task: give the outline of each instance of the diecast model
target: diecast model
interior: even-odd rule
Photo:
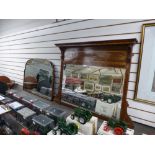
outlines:
[[[71,119],[75,119],[73,118],[77,117],[79,122],[82,124],[84,124],[89,121],[92,117],[92,113],[90,111],[80,108],[76,108],[72,114],[71,115]]]
[[[100,99],[107,102],[107,103],[112,104],[110,103],[115,103],[121,100],[121,96],[108,94],[100,94]]]
[[[125,133],[127,129],[127,125],[124,121],[113,119],[111,119],[109,120],[107,125],[112,128],[113,128],[114,132],[114,134],[119,135],[121,135]]]
[[[78,126],[74,123],[67,124],[65,120],[66,119],[61,118],[60,120],[59,118],[58,125],[53,129],[52,133],[55,135],[57,135],[59,133],[61,135],[65,134],[66,135],[74,135],[78,133]]]

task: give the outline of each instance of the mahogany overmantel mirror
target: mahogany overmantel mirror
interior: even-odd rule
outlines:
[[[24,76],[23,89],[34,94],[47,99],[52,100],[53,100],[54,80],[54,65],[49,61],[45,59],[31,59],[27,61],[25,67]]]
[[[77,107],[77,106],[85,108],[91,111],[95,115],[103,119],[107,119],[111,118],[120,119],[128,123],[129,128],[133,126],[132,122],[127,113],[128,104],[126,100],[127,96],[128,85],[130,68],[132,53],[132,46],[136,43],[136,39],[129,39],[127,40],[99,41],[99,42],[76,43],[66,44],[57,44],[61,51],[61,63],[60,84],[57,98],[59,103],[72,107]]]

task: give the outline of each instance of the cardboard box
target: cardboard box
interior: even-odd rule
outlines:
[[[110,104],[104,101],[98,100],[97,101],[95,111],[96,112],[101,115],[102,115],[106,116],[110,118],[114,116],[114,117],[119,118],[120,116],[120,112],[121,102],[119,101],[120,102]]]

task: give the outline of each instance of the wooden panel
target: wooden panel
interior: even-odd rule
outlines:
[[[61,22],[57,23],[52,23],[47,25],[41,26],[36,28],[36,27],[31,29],[27,29],[23,31],[19,31],[15,33],[13,33],[6,35],[0,37],[0,39],[3,39],[12,37],[20,35],[20,36],[24,34],[27,34],[28,33],[37,31],[47,29],[53,27],[61,26],[62,25],[66,25],[74,23],[82,22],[86,20],[78,19],[74,19],[72,20],[67,20],[60,23]]]
[[[60,25],[50,24],[52,25],[42,27],[35,29],[30,30],[20,34],[21,35],[15,35],[3,38],[0,38],[0,43],[3,42],[7,42],[12,40],[23,39],[31,37],[41,36],[42,35],[55,34],[66,33],[76,31],[92,29],[96,30],[98,28],[106,27],[110,27],[114,26],[127,24],[132,23],[140,22],[144,22],[144,20],[140,19],[142,20],[135,19],[131,20],[127,19],[102,19],[104,20],[101,19],[97,20],[83,20],[83,22],[80,21],[82,20],[75,20],[67,24],[64,23]],[[148,22],[150,22],[149,20]]]
[[[126,65],[127,57],[127,53],[125,51],[125,47],[121,49],[121,48],[117,46],[113,47],[110,48],[110,49],[106,46],[102,46],[100,47],[96,47],[82,48],[78,48],[78,52],[77,53],[77,48],[72,48],[68,49],[65,53],[65,58],[64,62],[67,63],[81,64],[81,62],[87,65],[91,65],[92,61],[94,64],[94,65],[101,66],[112,66],[125,67]],[[112,55],[116,55],[115,57]],[[104,51],[103,49],[104,47]]]
[[[132,53],[139,53],[140,48],[140,44],[135,44],[133,47]]]
[[[1,61],[5,62],[4,61],[9,63],[13,62],[24,63],[28,62],[26,61],[29,60],[29,58],[23,58],[25,57],[19,58],[1,58],[0,56],[0,61]],[[58,60],[52,59],[54,60],[50,59],[49,60],[46,56],[46,60],[47,58],[50,62],[51,61],[56,65],[60,65],[60,60]],[[40,56],[40,58],[41,58],[41,57]]]
[[[128,108],[128,113],[131,117],[132,116],[145,119],[146,120],[148,120],[155,123],[155,114],[154,114],[147,112],[139,110]]]
[[[104,35],[105,36],[121,34],[139,33],[140,33],[140,29],[141,25],[145,22],[141,21],[143,22],[132,23],[120,25],[111,26],[107,27],[100,27],[89,29],[80,30],[79,28],[78,32],[76,28],[76,31],[70,30],[70,29],[69,25],[68,28],[69,30],[64,32],[63,30],[62,32],[62,28],[56,29],[50,29],[50,32],[46,33],[45,31],[43,34],[38,31],[37,34],[37,35],[32,36],[34,35],[30,33],[29,36],[25,36],[20,39],[18,38],[17,40],[17,38],[13,40],[5,42],[0,42],[0,46],[4,46],[9,45],[21,43],[38,42],[49,40],[53,41],[56,40],[60,40],[65,39],[74,38],[74,36],[76,36],[75,38],[82,38],[87,36],[88,37],[100,36]],[[146,23],[155,22],[155,20],[152,20]],[[80,22],[81,26],[83,25]],[[61,32],[58,31],[61,30]]]
[[[132,73],[136,73],[138,68],[138,64],[131,64],[130,72]]]
[[[155,127],[155,123],[151,122],[150,121],[139,118],[134,117],[130,116],[133,121],[143,124],[150,126]],[[153,133],[148,133],[150,134],[155,134]],[[143,133],[146,134],[147,134],[147,133]]]
[[[130,62],[134,63],[138,63],[139,55],[140,54],[134,54],[132,58],[132,61]]]
[[[128,90],[133,90],[134,92],[135,88],[135,83],[133,82],[129,82],[128,85]]]
[[[136,80],[136,73],[130,73],[129,81],[135,82]]]
[[[139,53],[140,44],[141,26],[144,23],[146,23],[146,21],[134,19],[134,20],[127,19],[125,20],[85,20],[78,20],[70,20],[43,26],[38,28],[38,27],[33,29],[24,31],[14,34],[8,34],[10,35],[0,37],[0,54],[4,55],[0,59],[0,74],[7,75],[16,80],[18,84],[22,84],[23,74],[24,67],[27,60],[31,57],[31,53],[38,55],[39,58],[41,58],[43,54],[45,58],[52,61],[56,65],[56,69],[55,92],[57,92],[58,82],[59,84],[60,70],[60,60],[55,60],[55,58],[59,57],[60,52],[58,48],[54,47],[56,43],[65,43],[84,42],[93,41],[114,40],[135,38],[138,40],[138,44],[134,45],[132,53]],[[130,72],[130,77],[129,81],[134,81],[129,83],[128,90],[134,90],[134,84],[136,80],[137,65],[138,55],[134,55],[132,59],[133,64],[131,66]],[[144,110],[146,109],[151,112],[155,111],[153,106],[150,107],[145,104],[137,102],[131,100],[129,103],[130,107],[136,108]],[[140,119],[133,119],[137,121],[152,126],[153,124],[147,122]],[[128,91],[128,98],[133,99],[134,91]],[[59,55],[53,55],[55,57],[48,57],[52,56],[52,52]],[[10,54],[15,55],[12,59]],[[154,22],[155,20],[151,20],[147,22]],[[14,39],[16,41],[10,41]]]
[[[155,106],[147,104],[143,104],[142,102],[137,102],[133,100],[129,100],[128,98],[129,107],[134,108],[140,110],[147,111],[145,112],[150,112],[155,114]]]
[[[41,48],[27,49],[15,49],[17,50],[13,49],[10,49],[6,50],[8,49],[4,50],[0,50],[0,54],[4,54],[2,53],[7,54],[13,54],[11,53],[16,54],[60,54],[60,50],[58,48],[54,47],[52,48],[43,48],[39,49]]]
[[[134,97],[134,91],[128,91],[127,96],[128,99],[133,99]]]
[[[22,55],[22,53],[18,54],[17,55],[13,53],[9,54],[7,54],[3,53],[2,55],[1,53],[1,58],[21,58],[22,60],[22,58],[26,59],[35,58],[40,58],[45,59],[54,57],[53,58],[54,60],[58,60],[56,59],[60,60],[60,54],[47,54],[41,53],[31,54],[27,54],[23,53]]]

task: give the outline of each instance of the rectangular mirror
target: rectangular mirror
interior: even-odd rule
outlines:
[[[71,43],[61,44],[57,44],[61,51],[61,62],[60,83],[58,92],[56,100],[59,103],[72,108],[78,107],[82,107],[92,112],[92,114],[100,118],[105,120],[109,120],[109,118],[115,118],[126,122],[130,128],[133,128],[133,124],[130,118],[127,113],[128,102],[126,101],[127,95],[129,78],[130,68],[132,53],[132,46],[136,43],[136,39],[125,39],[123,40],[118,40],[91,42]]]
[[[82,107],[97,113],[111,118],[111,117],[119,119],[120,118],[120,114],[122,99],[122,95],[124,83],[125,75],[125,69],[121,68],[107,67],[102,67],[83,65],[65,64],[67,65],[64,65],[63,75],[62,90],[62,102],[66,102],[67,104],[71,104]]]

